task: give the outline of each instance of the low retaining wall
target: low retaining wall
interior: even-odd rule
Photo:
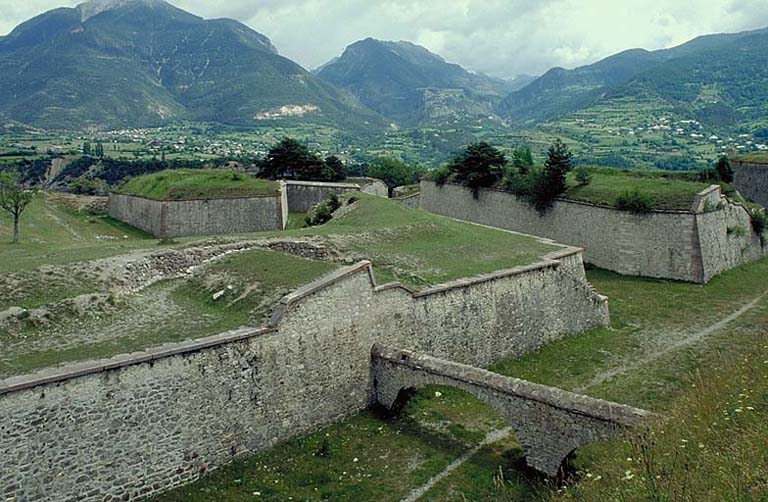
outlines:
[[[749,213],[742,205],[733,203],[721,195],[719,187],[712,187],[698,196],[689,212],[659,211],[638,215],[608,207],[559,199],[542,217],[529,203],[506,191],[493,189],[481,189],[477,199],[463,186],[448,184],[441,187],[432,182],[422,182],[421,207],[433,213],[487,225],[549,238],[560,242],[585,248],[585,260],[594,265],[623,274],[705,283],[721,272],[764,256],[768,251],[753,230]]]
[[[421,197],[420,193],[417,193],[395,199],[402,204],[408,207],[417,209],[420,208],[420,203]]]
[[[283,187],[279,194],[256,197],[163,201],[116,193],[109,194],[109,212],[110,216],[149,233],[159,238],[168,238],[190,236],[218,235],[283,230],[287,222],[288,213],[286,192]]]
[[[384,198],[389,198],[390,191],[388,186],[381,179],[366,177],[351,177],[346,180],[347,182],[356,184],[360,186],[360,191],[372,195]]]
[[[477,366],[486,366],[502,358],[527,353],[554,339],[608,324],[607,300],[594,292],[586,281],[580,250],[566,249],[537,264],[454,282],[415,293],[398,284],[375,286],[369,262],[342,269],[283,298],[266,329],[246,329],[93,362],[89,362],[0,381],[0,492],[6,500],[90,501],[139,499],[187,483],[243,454],[263,450],[300,433],[306,433],[362,410],[375,401],[371,369],[371,347],[378,342]]]
[[[734,169],[734,185],[744,198],[768,208],[768,164],[749,163],[740,161],[734,161],[733,165]]]

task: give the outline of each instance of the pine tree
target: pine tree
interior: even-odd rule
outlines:
[[[733,183],[735,174],[729,157],[724,155],[719,158],[716,165],[716,169],[720,180],[725,183]]]
[[[449,164],[448,169],[454,180],[462,183],[473,190],[473,195],[477,198],[480,188],[492,186],[502,179],[504,170],[507,160],[503,153],[485,142],[481,142],[470,145]]]
[[[84,142],[82,147],[83,155],[88,156],[90,156],[92,154],[92,150],[91,145],[89,142]]]
[[[534,163],[531,150],[527,147],[519,147],[514,149],[513,154],[513,165],[521,175],[527,175],[533,167]]]
[[[573,169],[572,158],[573,156],[566,145],[560,139],[556,139],[548,150],[547,157],[544,167],[544,173],[552,192],[558,196],[567,190],[566,180],[567,174]]]

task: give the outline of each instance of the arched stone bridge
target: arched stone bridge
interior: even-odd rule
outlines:
[[[478,398],[499,413],[512,427],[525,452],[527,465],[551,476],[557,475],[564,459],[576,449],[591,442],[619,438],[628,430],[654,415],[647,411],[517,379],[507,377],[477,368],[403,350],[391,349],[375,344],[372,350],[372,365],[376,400],[392,410],[405,405],[410,390],[429,385],[438,385],[458,388]]]

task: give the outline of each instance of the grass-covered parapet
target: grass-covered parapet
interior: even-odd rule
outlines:
[[[622,170],[607,168],[588,168],[590,182],[586,184],[580,183],[576,178],[575,173],[571,173],[568,178],[568,188],[562,197],[566,199],[621,208],[622,202],[631,194],[638,193],[645,196],[651,209],[662,210],[690,210],[696,195],[713,183],[693,181],[692,173],[682,173],[659,171],[644,171]]]
[[[733,158],[735,161],[756,164],[763,164],[768,165],[768,152],[755,152],[747,154],[739,155]]]
[[[155,200],[178,200],[251,197],[274,195],[279,192],[279,186],[276,182],[260,179],[248,174],[227,170],[206,170],[179,169],[168,170],[129,179],[116,189],[117,193],[142,197]]]

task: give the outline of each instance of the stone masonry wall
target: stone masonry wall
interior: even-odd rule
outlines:
[[[282,195],[241,198],[211,199],[171,201],[157,201],[134,196],[112,193],[110,197],[110,216],[146,231],[160,238],[169,238],[187,236],[218,235],[283,230],[287,217],[282,208]]]
[[[697,212],[655,212],[639,215],[603,206],[560,200],[543,216],[525,201],[506,191],[489,189],[481,190],[478,199],[474,199],[471,192],[464,187],[449,184],[439,187],[431,182],[422,182],[421,207],[430,212],[459,219],[549,238],[568,244],[585,248],[585,260],[597,266],[623,274],[680,280],[703,283],[723,271],[765,255],[766,251],[752,230],[749,214],[743,206],[731,203],[716,190],[708,190],[696,199]]]
[[[764,207],[768,207],[768,165],[764,164],[747,163],[735,160],[734,165],[735,176],[734,181],[734,185],[741,194],[746,198]]]
[[[300,181],[285,181],[289,211],[305,213],[332,194],[340,195],[346,193],[360,191],[360,186],[356,184],[343,183],[308,182]]]
[[[22,501],[135,500],[188,482],[242,454],[263,450],[295,435],[311,431],[362,410],[374,401],[371,373],[371,347],[378,342],[477,366],[486,366],[504,357],[522,355],[553,339],[608,324],[607,300],[594,292],[585,279],[580,250],[565,249],[538,264],[459,281],[414,293],[397,284],[376,287],[367,261],[336,272],[285,297],[276,309],[270,326],[263,329],[244,329],[205,339],[167,345],[141,352],[0,381],[0,493],[5,499]]]
[[[420,201],[421,197],[419,193],[414,194],[403,197],[396,199],[402,204],[408,207],[417,209],[420,208]]]
[[[134,197],[120,194],[112,193],[109,198],[109,214],[111,217],[135,227],[155,236],[161,236],[163,231],[162,221],[163,209],[163,203],[159,201],[138,197]]]

